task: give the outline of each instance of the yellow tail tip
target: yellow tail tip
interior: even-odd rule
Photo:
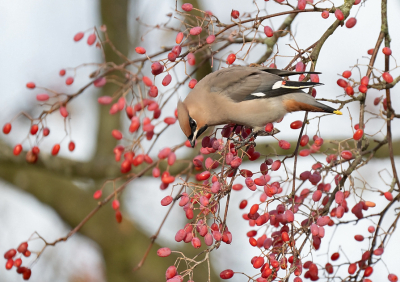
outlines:
[[[337,115],[342,115],[342,112],[338,110],[333,111],[333,113]]]

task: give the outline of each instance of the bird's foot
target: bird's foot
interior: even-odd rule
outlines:
[[[272,128],[274,129],[270,132],[263,131],[259,131],[257,134],[257,136],[272,136],[280,132],[280,130],[276,128]]]
[[[248,137],[243,140],[237,141],[239,140],[233,140],[233,141],[235,145],[235,150],[237,150],[245,146],[256,146],[256,143],[254,141],[257,136],[258,132],[252,131],[249,135]],[[254,136],[254,140],[253,141],[249,141],[253,138]]]

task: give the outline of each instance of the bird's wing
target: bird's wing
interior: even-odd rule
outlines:
[[[220,95],[224,95],[236,102],[240,102],[255,99],[262,99],[274,97],[297,92],[301,89],[319,85],[319,83],[308,82],[288,81],[283,80],[281,76],[287,76],[300,73],[295,72],[283,71],[275,69],[254,67],[230,67],[232,68],[223,69],[213,73],[210,77],[207,82],[211,92],[217,93]]]

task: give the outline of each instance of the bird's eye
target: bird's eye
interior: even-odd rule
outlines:
[[[196,123],[191,117],[189,121],[190,122],[190,126],[192,127],[196,126]]]

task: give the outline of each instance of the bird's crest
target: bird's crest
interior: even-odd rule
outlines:
[[[187,137],[191,135],[191,130],[189,122],[189,113],[187,108],[185,104],[179,99],[177,107],[178,116],[178,120],[181,128],[183,132]]]

